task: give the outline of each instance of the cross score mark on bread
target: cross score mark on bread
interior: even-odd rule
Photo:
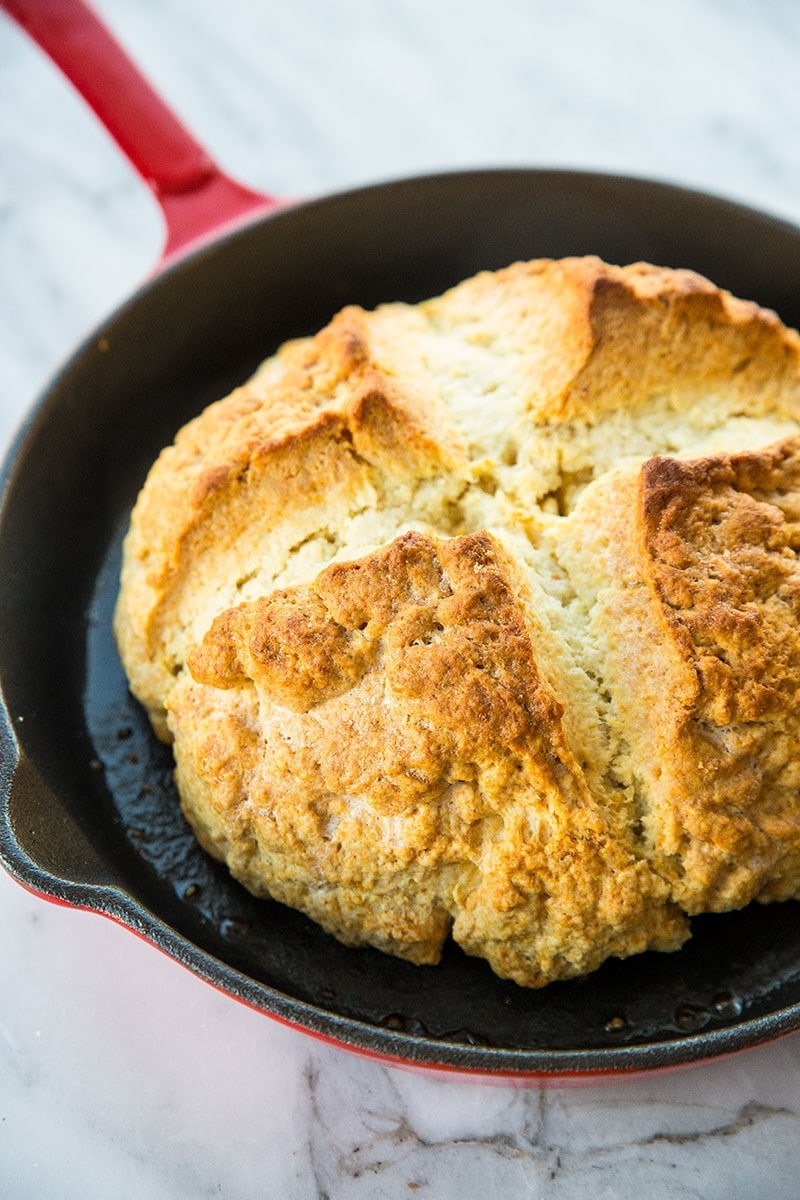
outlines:
[[[800,578],[800,339],[772,314],[733,298],[691,272],[574,259],[528,263],[477,276],[425,305],[343,310],[321,334],[285,345],[248,383],[185,427],[150,472],[132,517],[115,626],[128,678],[161,737],[174,739],[179,791],[196,836],[252,891],[301,908],[345,943],[370,944],[420,963],[436,962],[447,933],[502,974],[531,987],[591,970],[609,956],[678,947],[688,935],[687,915],[800,894],[800,755],[797,738]]]

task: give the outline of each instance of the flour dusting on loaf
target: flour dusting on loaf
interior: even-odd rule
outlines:
[[[693,272],[578,258],[534,261],[478,276],[423,304],[344,309],[320,334],[285,344],[248,383],[189,423],[155,463],[137,502],[126,541],[115,631],[129,681],[161,738],[173,741],[182,806],[200,841],[251,891],[299,908],[348,945],[371,945],[419,963],[436,963],[448,935],[503,976],[532,987],[594,970],[606,957],[681,946],[693,914],[800,895],[800,340],[770,312],[732,297]]]

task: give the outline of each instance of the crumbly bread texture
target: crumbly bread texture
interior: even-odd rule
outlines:
[[[689,934],[687,915],[800,895],[800,338],[769,312],[734,298],[692,272],[580,259],[534,261],[479,275],[424,304],[345,309],[317,336],[287,343],[242,387],[187,425],[153,466],[131,519],[114,628],[131,685],[162,739],[173,739],[183,808],[201,843],[250,890],[300,908],[348,945],[371,945],[419,963],[435,963],[447,934],[502,975],[530,987],[587,972],[610,956],[677,948]]]

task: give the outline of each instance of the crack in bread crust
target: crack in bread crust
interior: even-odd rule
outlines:
[[[502,974],[532,987],[590,970],[609,956],[677,947],[689,933],[684,915],[800,894],[800,758],[794,714],[800,662],[797,549],[800,544],[800,338],[774,315],[730,296],[695,274],[637,264],[619,269],[589,258],[525,263],[481,275],[422,305],[343,310],[321,334],[284,345],[247,384],[187,425],[152,469],[132,517],[114,626],[128,677],[160,736],[174,739],[181,803],[199,838],[250,890],[301,908],[350,945],[370,944],[419,962],[435,962],[447,933]]]

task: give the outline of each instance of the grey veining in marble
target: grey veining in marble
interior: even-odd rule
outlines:
[[[0,876],[0,1195],[11,1200],[105,1200],[109,1195],[156,1200],[208,1197],[351,1200],[409,1195],[439,1200],[503,1197],[795,1200],[800,1192],[800,1037],[678,1074],[592,1088],[521,1091],[429,1079],[358,1060],[284,1029],[212,991],[131,935],[93,916],[49,907]],[[492,0],[481,5],[444,0],[293,0],[100,0],[101,10],[194,130],[229,169],[258,186],[294,196],[443,167],[514,163],[585,166],[653,175],[713,190],[800,220],[799,90],[800,6],[792,0],[666,0],[658,5],[624,0]],[[155,207],[139,181],[58,74],[7,21],[0,21],[0,442],[4,444],[35,392],[78,338],[143,277],[157,257],[161,230]]]

